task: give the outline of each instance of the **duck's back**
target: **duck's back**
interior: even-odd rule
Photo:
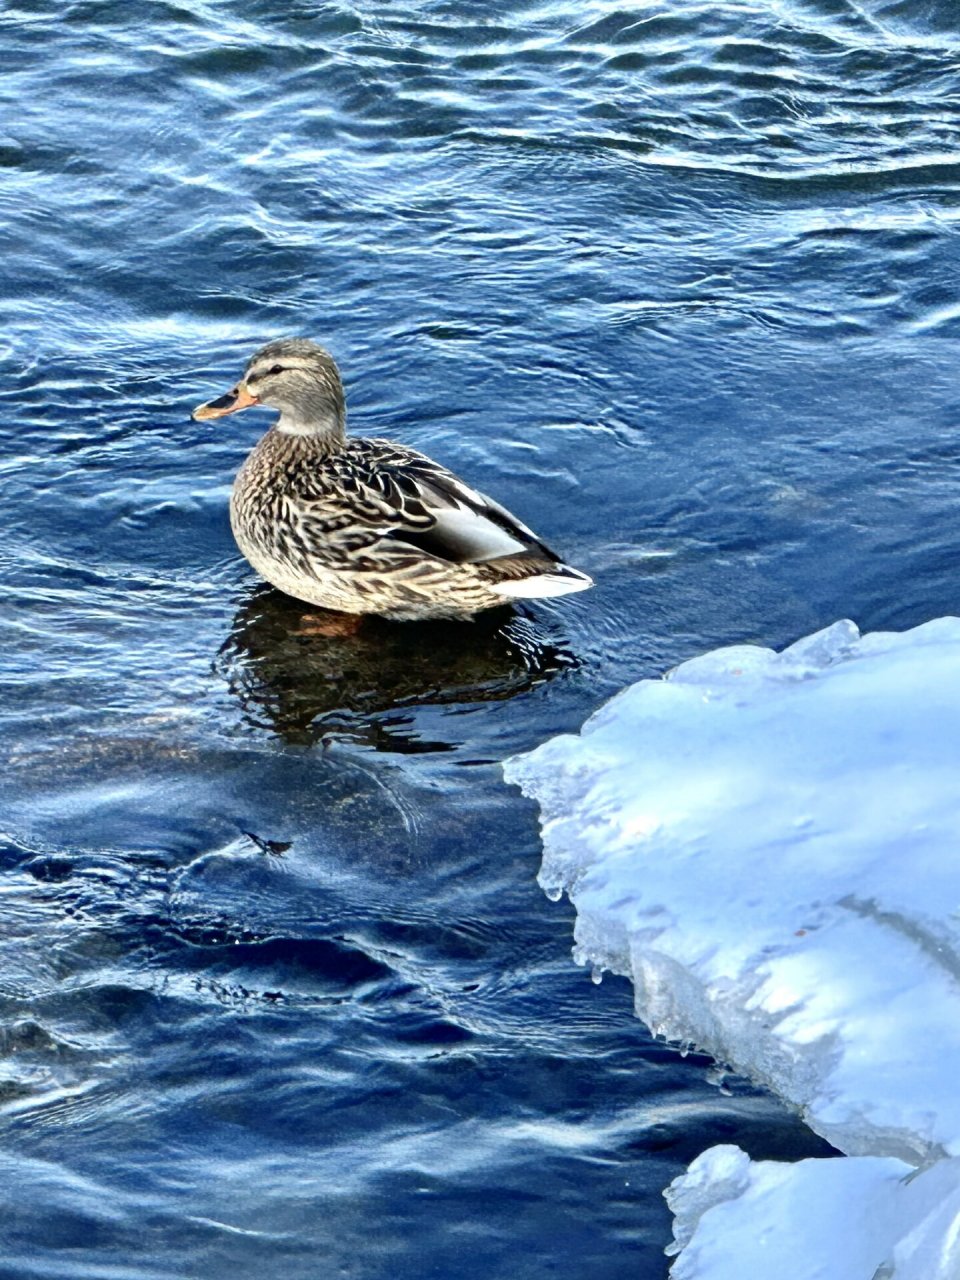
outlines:
[[[258,572],[283,591],[314,604],[353,613],[374,612],[397,618],[470,615],[514,597],[561,594],[590,586],[590,579],[567,566],[508,511],[465,485],[454,474],[416,451],[383,439],[349,438],[332,449],[315,438],[273,430],[267,433],[246,460],[235,481],[231,503],[231,522],[239,547]]]

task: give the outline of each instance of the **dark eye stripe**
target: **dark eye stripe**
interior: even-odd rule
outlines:
[[[284,371],[284,366],[278,364],[273,366],[272,368],[268,370],[268,376],[274,375]]]

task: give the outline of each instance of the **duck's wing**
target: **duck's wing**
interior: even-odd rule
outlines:
[[[335,489],[314,505],[329,525],[335,513],[340,536],[347,536],[359,553],[395,561],[427,556],[452,564],[483,566],[485,578],[504,595],[559,594],[591,586],[591,579],[563,564],[559,557],[503,506],[467,485],[446,468],[414,450],[382,440],[354,438],[343,452],[327,464],[335,469]],[[536,583],[532,580],[546,576],[552,581]]]
[[[425,456],[407,450],[397,451],[393,458],[380,460],[387,466],[376,470],[398,497],[397,513],[400,518],[388,534],[394,541],[414,546],[431,555],[457,564],[480,564],[506,557],[533,556],[550,564],[559,563],[561,559],[508,510],[485,495],[467,485],[451,472]]]

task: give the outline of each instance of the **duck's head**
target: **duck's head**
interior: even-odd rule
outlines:
[[[345,402],[339,370],[328,352],[311,340],[300,338],[284,338],[266,344],[252,356],[240,381],[227,393],[198,407],[192,414],[194,420],[214,419],[255,405],[262,405],[280,410],[277,430],[290,434],[343,439],[345,427]]]

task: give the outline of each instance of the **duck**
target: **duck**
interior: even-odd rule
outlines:
[[[234,480],[230,504],[231,527],[239,549],[257,573],[282,592],[310,605],[348,615],[375,614],[394,621],[461,619],[520,600],[560,596],[592,587],[592,578],[567,564],[502,505],[471,487],[445,467],[412,448],[384,439],[347,435],[345,394],[337,363],[326,349],[307,338],[280,338],[255,351],[235,387],[194,409],[192,419],[203,422],[262,405],[280,414],[247,457]]]

